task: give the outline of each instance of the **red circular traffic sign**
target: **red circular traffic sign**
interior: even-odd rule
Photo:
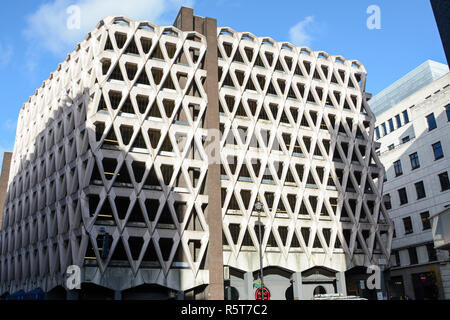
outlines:
[[[258,288],[255,293],[255,300],[270,300],[270,291],[265,287],[261,288]]]
[[[425,274],[421,274],[420,277],[420,279],[422,282],[426,282],[427,278]]]

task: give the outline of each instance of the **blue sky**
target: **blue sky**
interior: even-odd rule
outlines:
[[[356,59],[364,64],[368,72],[367,91],[374,95],[428,59],[446,63],[443,50],[429,0],[377,0],[313,1],[309,0],[283,1],[248,0],[244,1],[226,0],[211,1],[207,0],[35,0],[19,0],[2,2],[0,25],[2,30],[0,37],[0,85],[2,98],[0,124],[0,152],[13,149],[17,118],[20,108],[56,67],[84,36],[103,16],[122,13],[134,19],[147,19],[161,25],[172,23],[180,5],[193,6],[196,15],[216,17],[219,26],[228,26],[239,31],[248,31],[258,36],[269,36],[278,41],[290,41],[297,45],[305,44],[314,50],[323,50],[333,55],[339,54],[348,59]],[[66,23],[69,16],[65,9],[76,4],[81,10],[81,28],[77,30],[67,30]],[[378,5],[381,13],[381,29],[369,30],[365,24],[370,15],[365,12],[370,5]]]

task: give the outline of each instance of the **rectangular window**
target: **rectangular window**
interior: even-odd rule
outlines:
[[[400,200],[400,205],[403,205],[408,203],[407,192],[406,193],[406,188],[401,188],[403,189],[399,189],[398,192]]]
[[[416,249],[415,247],[413,248],[408,248],[409,257],[410,259],[410,263],[411,265],[418,264],[418,258]]]
[[[416,183],[415,182],[415,186],[417,194],[417,198],[418,200],[426,197],[426,194],[423,181],[421,181]]]
[[[410,157],[411,165],[412,170],[416,169],[420,167],[420,164],[417,152],[414,153],[408,156]]]
[[[400,128],[402,125],[400,115],[396,115],[395,120],[396,118],[397,128]]]
[[[414,233],[413,232],[413,230],[411,217],[405,217],[407,218],[403,218],[403,222],[406,236],[408,234]]]
[[[444,157],[442,146],[440,141],[432,145],[433,150],[435,158],[435,160],[438,160]]]
[[[427,230],[431,229],[431,223],[429,218],[430,216],[428,211],[420,214],[421,219],[423,228],[423,230]]]
[[[380,139],[380,131],[379,127],[376,127],[375,130],[376,138],[377,140]]]
[[[401,161],[399,160],[395,162],[394,163],[394,168],[396,177],[397,177],[403,174],[402,169]]]
[[[395,264],[396,266],[400,266],[401,264],[399,252],[397,249],[396,251],[394,251],[395,260]]]
[[[390,194],[386,194],[385,197],[385,207],[388,211],[389,210],[392,208]]]
[[[408,112],[406,109],[404,112],[403,110],[403,114],[404,122],[405,124],[409,123],[409,119]]]
[[[389,151],[394,149],[396,147],[394,146],[396,145],[392,144],[388,146],[388,149]]]
[[[394,125],[392,117],[391,119],[388,120],[388,121],[390,132],[394,131]]]
[[[444,173],[439,174],[439,178],[441,186],[441,190],[442,192],[450,189],[450,183],[448,175],[448,172],[444,172]]]
[[[382,130],[383,136],[387,135],[387,132],[386,123],[382,123],[381,128],[382,126]]]
[[[410,137],[408,136],[402,138],[402,143],[408,143],[406,142],[410,141]]]
[[[426,117],[428,124],[428,130],[431,131],[435,129],[436,128],[437,128],[436,120],[433,112],[432,114],[431,114]]]
[[[450,104],[445,107],[448,121],[450,121]]]
[[[435,247],[434,249],[434,244],[431,243],[426,245],[429,261],[430,262],[437,261],[437,253]]]

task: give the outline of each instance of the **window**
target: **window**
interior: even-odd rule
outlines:
[[[387,135],[387,132],[386,123],[382,123],[381,128],[382,126],[382,130],[383,136]]]
[[[408,234],[414,233],[413,232],[413,230],[411,217],[405,217],[407,218],[403,218],[403,222],[406,236]]]
[[[410,263],[411,265],[416,264],[418,264],[418,259],[417,252],[415,247],[411,248],[408,248],[409,257],[410,259]]]
[[[437,126],[435,118],[434,113],[431,114],[426,117],[428,123],[428,127],[429,131],[431,131],[438,127]]]
[[[410,138],[411,137],[407,136],[403,138],[402,139],[402,143],[406,143],[411,140],[410,139]]]
[[[438,160],[444,157],[442,146],[440,141],[432,145],[433,151],[435,156],[435,160]]]
[[[445,107],[448,121],[450,121],[450,104]]]
[[[394,251],[395,260],[395,264],[396,266],[400,266],[401,264],[399,252],[397,249],[396,251]]]
[[[407,192],[406,193],[406,188],[401,188],[403,189],[399,189],[398,192],[400,200],[400,205],[403,205],[408,203]]]
[[[412,170],[416,169],[420,167],[420,164],[417,152],[414,153],[408,156],[410,157],[411,165]]]
[[[380,139],[380,131],[379,127],[376,127],[375,130],[376,138],[377,140]]]
[[[395,162],[394,163],[394,168],[396,177],[397,177],[403,174],[402,169],[401,161],[399,160]]]
[[[392,208],[390,194],[386,194],[385,197],[385,207],[388,211],[389,210]]]
[[[395,119],[396,119],[397,128],[400,128],[402,125],[400,115],[396,115]]]
[[[394,131],[394,125],[392,117],[391,119],[388,120],[388,121],[390,132]]]
[[[426,230],[431,229],[431,223],[429,218],[430,216],[428,211],[420,214],[421,220],[422,222],[423,230]]]
[[[441,190],[442,192],[450,189],[450,183],[448,175],[448,172],[444,172],[444,173],[439,174],[439,178],[441,186]]]
[[[437,255],[436,250],[433,243],[430,243],[426,245],[429,261],[429,262],[436,261],[437,261]]]
[[[415,182],[415,186],[417,194],[417,198],[418,200],[426,197],[426,194],[423,181],[421,181],[416,183]]]
[[[394,149],[396,147],[394,146],[396,145],[392,144],[388,146],[388,149],[389,151]]]
[[[403,110],[403,114],[404,122],[405,124],[409,123],[409,119],[408,112],[406,109],[404,112]]]

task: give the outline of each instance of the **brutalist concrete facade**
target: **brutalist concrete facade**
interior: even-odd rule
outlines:
[[[93,285],[109,289],[115,298],[166,298],[176,296],[191,299],[224,299],[224,286],[237,288],[240,299],[253,299],[258,264],[255,201],[259,198],[263,203],[263,240],[265,283],[274,298],[307,298],[320,291],[345,293],[353,274],[346,277],[345,272],[386,262],[389,258],[392,227],[381,200],[384,170],[375,153],[373,137],[375,119],[366,102],[365,83],[366,71],[359,62],[235,31],[230,28],[217,28],[216,20],[194,16],[192,9],[182,8],[173,26],[161,27],[145,21],[133,21],[124,17],[106,17],[67,58],[21,109],[1,232],[0,295],[42,288],[49,296],[65,285],[65,271],[70,264],[82,267],[82,295]]]

